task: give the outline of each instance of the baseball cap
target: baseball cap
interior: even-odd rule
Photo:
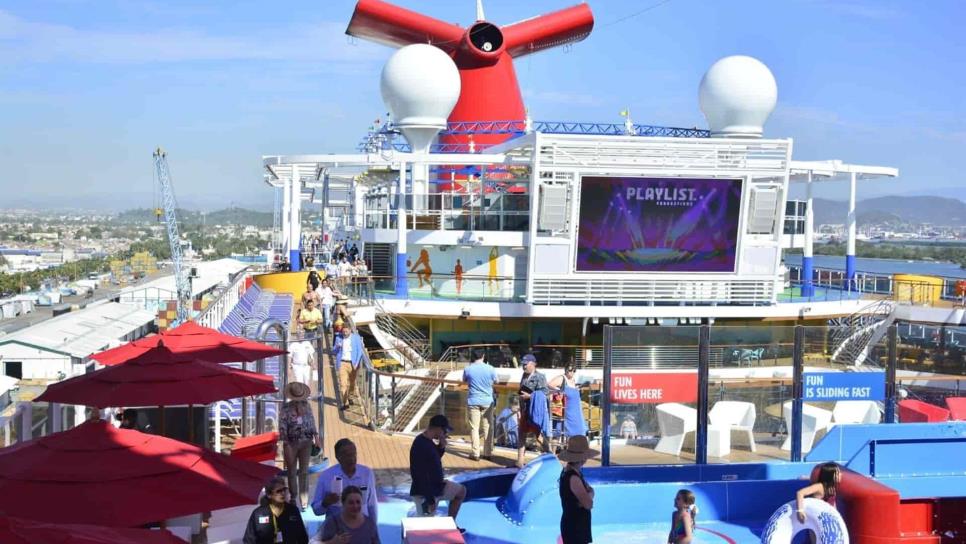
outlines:
[[[444,429],[448,432],[452,432],[453,429],[450,425],[446,416],[441,414],[437,414],[431,418],[429,423],[429,427],[436,427]]]

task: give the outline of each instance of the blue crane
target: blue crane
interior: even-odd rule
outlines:
[[[183,255],[176,215],[176,202],[166,157],[166,152],[158,147],[153,155],[156,173],[160,187],[160,195],[167,231],[176,284],[177,296],[177,324],[183,323],[190,319],[191,311],[191,284],[187,270],[184,265]]]

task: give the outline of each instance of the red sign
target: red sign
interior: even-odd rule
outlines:
[[[631,404],[658,403],[672,402],[689,403],[697,401],[698,376],[696,372],[686,372],[684,373],[616,373],[611,375],[611,384],[610,397],[612,402]]]

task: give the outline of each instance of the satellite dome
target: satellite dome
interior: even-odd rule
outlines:
[[[699,104],[708,122],[713,136],[754,138],[762,135],[764,125],[777,104],[777,85],[774,77],[768,67],[758,60],[747,56],[729,56],[716,61],[705,74],[699,86]]]
[[[439,48],[425,44],[416,44],[403,47],[393,54],[384,66],[381,77],[381,92],[383,100],[392,116],[394,124],[399,127],[415,151],[426,150],[438,131],[446,127],[447,118],[455,106],[461,91],[460,74],[453,60]]]

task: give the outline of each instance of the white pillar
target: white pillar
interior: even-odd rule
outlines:
[[[810,297],[814,295],[814,288],[812,279],[813,275],[813,208],[813,195],[812,190],[813,174],[810,169],[807,174],[805,224],[803,258],[801,272],[801,295],[804,297]]]
[[[300,253],[301,235],[300,209],[301,203],[301,175],[299,165],[292,165],[292,185],[290,195],[291,199],[290,210],[290,240],[289,257],[292,271],[298,271],[300,268],[299,257]]]
[[[17,438],[19,442],[24,442],[32,439],[33,404],[30,402],[19,402],[19,409],[21,420],[21,429]]]
[[[855,172],[851,172],[850,183],[849,204],[847,220],[848,231],[846,263],[846,277],[850,290],[853,285],[853,281],[855,277],[856,239],[856,214],[855,210],[856,198],[856,182],[857,176]]]
[[[64,430],[63,417],[63,405],[51,402],[52,403],[48,403],[48,418],[50,418],[51,426],[51,434]]]
[[[399,173],[399,179],[397,195],[397,242],[396,275],[395,281],[396,285],[396,295],[404,297],[408,295],[408,282],[407,278],[408,270],[406,266],[407,244],[406,213],[406,170],[407,166],[404,162],[400,164]]]
[[[291,180],[283,178],[281,180],[283,188],[281,224],[282,230],[282,241],[281,239],[283,257],[287,259],[289,255],[290,248],[290,234],[291,188]]]
[[[74,405],[74,422],[73,426],[76,427],[82,424],[86,421],[86,406]]]
[[[222,448],[221,443],[221,422],[222,412],[220,403],[217,402],[213,404],[214,418],[213,425],[214,443],[213,445],[214,451],[220,453]]]

